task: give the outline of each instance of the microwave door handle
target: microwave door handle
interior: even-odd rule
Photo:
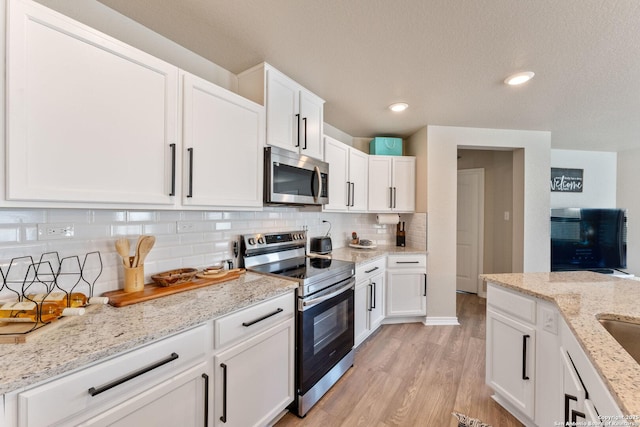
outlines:
[[[314,166],[314,170],[317,177],[318,183],[318,193],[313,195],[314,200],[317,204],[319,198],[323,191],[322,182],[322,178],[320,170],[318,166]]]

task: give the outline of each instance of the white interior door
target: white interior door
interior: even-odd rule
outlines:
[[[478,293],[481,288],[478,276],[481,272],[483,261],[484,198],[484,169],[458,170],[457,195],[457,290],[474,293]]]

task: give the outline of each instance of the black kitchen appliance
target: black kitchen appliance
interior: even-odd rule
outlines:
[[[310,252],[321,254],[327,254],[331,253],[332,249],[332,242],[331,237],[327,236],[323,236],[321,237],[314,237],[310,239]]]
[[[258,233],[241,236],[242,261],[246,269],[255,272],[291,278],[298,281],[297,300],[298,308],[296,318],[296,366],[295,383],[296,397],[290,409],[300,417],[304,416],[310,409],[353,364],[354,356],[354,306],[355,266],[353,262],[310,256],[306,254],[307,235],[305,231],[276,233]]]

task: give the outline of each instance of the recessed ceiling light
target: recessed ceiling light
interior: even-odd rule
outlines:
[[[408,108],[408,104],[406,103],[394,103],[389,106],[389,109],[395,112],[401,112],[407,109]]]
[[[526,72],[522,72],[514,74],[506,78],[504,82],[509,85],[519,85],[525,83],[530,80],[534,77],[535,73],[530,71],[524,71]]]

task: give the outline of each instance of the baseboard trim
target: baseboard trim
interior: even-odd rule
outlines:
[[[447,325],[459,325],[458,319],[456,315],[456,317],[431,317],[427,316],[425,320],[424,324],[428,326]]]

